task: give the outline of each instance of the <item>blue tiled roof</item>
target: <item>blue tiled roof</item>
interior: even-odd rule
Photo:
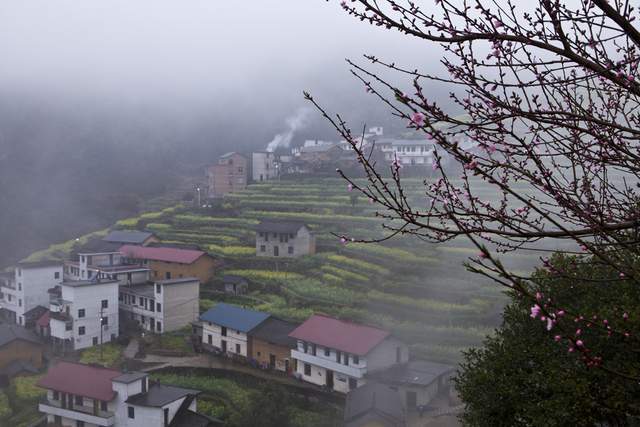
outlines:
[[[219,303],[201,315],[200,320],[240,331],[245,333],[256,327],[270,316],[268,313],[261,312],[223,303]]]

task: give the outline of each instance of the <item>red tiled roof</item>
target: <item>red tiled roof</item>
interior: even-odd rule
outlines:
[[[356,324],[320,315],[314,315],[306,321],[292,332],[288,335],[294,338],[357,355],[365,355],[391,334],[388,331],[368,326]]]
[[[48,309],[47,311],[43,313],[43,314],[36,322],[37,325],[42,327],[46,327],[49,326],[50,320],[50,312]]]
[[[205,252],[198,250],[167,247],[149,247],[130,245],[125,245],[121,247],[119,251],[129,258],[144,259],[179,263],[186,264],[191,264],[205,254]]]
[[[122,375],[122,372],[112,369],[77,363],[66,362],[62,361],[49,369],[46,375],[39,380],[37,385],[44,388],[100,400],[103,401],[110,401],[115,398],[116,393],[112,389],[112,385],[111,380],[116,377]]]

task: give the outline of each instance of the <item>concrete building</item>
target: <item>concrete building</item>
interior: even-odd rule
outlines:
[[[243,156],[235,152],[230,152],[220,157],[217,164],[211,166],[207,169],[208,191],[208,198],[215,198],[220,197],[225,194],[239,191],[246,188],[248,177],[248,160]]]
[[[213,276],[218,263],[215,259],[204,251],[192,249],[185,249],[173,247],[155,246],[145,246],[125,245],[119,249],[128,263],[136,264],[140,264],[150,269],[150,280],[167,280],[191,277],[195,277],[199,279],[201,283],[207,283]]]
[[[251,350],[250,357],[262,366],[288,373],[292,372],[293,368],[293,363],[291,357],[291,350],[296,348],[297,344],[297,340],[288,335],[300,325],[272,317],[269,317],[248,333]]]
[[[47,290],[63,281],[63,263],[59,261],[42,261],[40,262],[21,262],[14,269],[12,279],[10,274],[5,274],[0,282],[0,308],[3,318],[10,323],[25,324],[24,314],[39,305],[44,306],[49,305]]]
[[[119,286],[119,307],[123,326],[129,321],[135,322],[144,330],[155,333],[161,333],[174,331],[189,325],[193,322],[197,321],[199,313],[199,293],[200,283],[198,279],[192,277],[157,281],[127,286]]]
[[[82,349],[115,340],[119,334],[118,295],[119,282],[115,280],[102,280],[97,278],[93,280],[67,281],[49,291],[50,298],[49,311],[49,325],[52,341],[55,347],[64,351]]]
[[[455,374],[456,368],[450,365],[420,360],[410,361],[377,371],[367,373],[367,379],[385,384],[398,390],[405,406],[410,412],[419,407],[428,407],[436,397],[441,397],[448,401],[451,389],[451,377]]]
[[[112,426],[117,427],[207,427],[223,424],[219,421],[197,413],[197,396],[200,392],[196,390],[161,384],[151,381],[146,373],[136,372],[125,373],[118,370],[71,362],[60,362],[53,366],[38,382],[38,386],[47,390],[45,399],[39,403],[39,411],[46,416],[48,425],[70,427]]]
[[[339,392],[345,393],[358,387],[366,382],[365,377],[367,372],[384,368],[408,361],[408,349],[406,345],[394,337],[387,331],[373,327],[356,324],[320,315],[313,315],[289,335],[297,340],[297,348],[291,351],[292,358],[296,360],[296,372],[304,380],[318,385],[322,385]]]
[[[143,283],[147,281],[149,277],[149,267],[141,262],[132,262],[124,256],[120,249],[123,246],[118,242],[109,242],[101,240],[96,240],[90,242],[77,251],[73,260],[65,261],[64,272],[64,278],[66,281],[89,280],[96,278],[111,280],[117,280],[124,285],[130,284]]]
[[[344,427],[403,427],[407,426],[407,419],[406,412],[401,398],[398,392],[385,385],[376,383],[368,383],[363,386],[349,392],[347,396],[344,415]]]
[[[316,250],[316,241],[315,237],[308,227],[303,223],[292,221],[278,221],[271,220],[260,222],[256,228],[256,256],[285,257],[291,258],[306,255],[314,254]]]
[[[427,140],[413,140],[389,138],[384,138],[376,141],[375,144],[383,153],[386,161],[392,162],[397,158],[402,165],[431,166],[433,158],[433,151],[434,143]]]
[[[230,275],[224,275],[222,278],[224,288],[224,292],[231,295],[243,295],[247,293],[249,289],[249,285],[246,279],[240,276]]]
[[[261,182],[277,178],[279,175],[279,164],[277,156],[272,152],[254,152],[252,155],[252,180],[255,182]]]
[[[246,358],[253,353],[251,346],[252,342],[248,338],[248,333],[269,318],[269,314],[223,303],[219,303],[201,315],[203,347],[208,350],[220,351],[224,353],[228,353]]]

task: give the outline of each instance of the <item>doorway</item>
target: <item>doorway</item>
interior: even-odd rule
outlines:
[[[407,391],[406,394],[407,409],[412,410],[416,408],[417,406],[417,393],[414,391]]]
[[[274,369],[276,365],[276,357],[274,354],[270,354],[269,357],[269,365],[271,369]]]
[[[333,371],[329,370],[327,370],[326,373],[326,384],[327,388],[333,389],[334,385],[334,375]]]
[[[226,353],[227,351],[227,342],[224,340],[222,340],[221,343],[221,348],[223,353]]]

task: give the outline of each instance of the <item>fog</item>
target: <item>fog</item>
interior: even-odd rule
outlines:
[[[364,52],[401,61],[410,66],[435,63],[434,53],[398,34],[365,25],[344,14],[337,2],[285,0],[233,2],[207,1],[62,1],[46,2],[30,0],[0,3],[0,185],[0,241],[4,241],[0,266],[21,258],[32,250],[112,223],[115,219],[135,213],[140,200],[165,191],[176,173],[200,174],[203,166],[225,151],[263,148],[279,134],[295,145],[305,138],[335,139],[335,133],[314,109],[293,135],[288,134],[290,118],[310,107],[302,98],[302,90],[308,90],[331,111],[343,113],[358,129],[364,122],[402,129],[380,102],[375,101],[350,74],[345,58],[360,58]]]

